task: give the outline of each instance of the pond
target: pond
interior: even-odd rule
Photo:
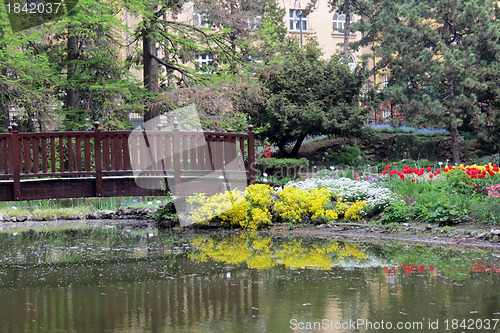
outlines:
[[[489,250],[460,250],[455,248],[399,243],[362,243],[304,237],[277,237],[262,233],[207,232],[190,234],[165,234],[98,229],[36,233],[0,234],[0,332],[278,332],[496,332],[500,330],[500,254]]]

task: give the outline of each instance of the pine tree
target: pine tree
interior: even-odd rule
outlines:
[[[380,58],[377,69],[388,68],[391,72],[390,82],[384,93],[398,108],[407,121],[418,125],[445,126],[449,129],[452,139],[452,154],[454,162],[459,163],[462,138],[458,130],[465,125],[482,126],[483,117],[477,104],[479,95],[491,92],[498,91],[500,79],[500,21],[497,17],[498,5],[496,1],[488,0],[409,0],[405,1],[389,0],[378,1],[372,0],[375,10],[369,23],[369,31],[364,40],[365,45],[373,43],[376,54]]]

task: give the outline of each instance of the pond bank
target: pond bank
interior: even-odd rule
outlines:
[[[289,229],[287,225],[274,225],[262,231],[280,235],[304,235],[347,240],[392,240],[421,243],[444,244],[455,245],[467,247],[484,247],[500,249],[500,227],[483,225],[465,225],[453,228],[443,228],[420,224],[420,225],[407,224],[386,226],[382,225],[354,223],[334,223],[311,226],[302,226]],[[128,219],[124,216],[120,219],[115,218],[105,219],[85,219],[42,221],[0,222],[0,232],[20,232],[29,230],[42,231],[58,229],[97,228],[114,228],[129,230],[152,230],[157,228],[157,223],[154,218],[144,219]],[[179,233],[202,232],[208,228],[193,227],[185,228],[176,226],[168,232]],[[211,227],[212,230],[217,228]]]

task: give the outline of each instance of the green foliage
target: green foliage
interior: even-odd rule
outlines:
[[[478,165],[487,165],[491,163],[492,165],[494,164],[498,164],[496,165],[500,166],[500,154],[496,153],[491,155],[485,156],[478,160]]]
[[[442,0],[376,1],[370,1],[374,9],[370,16],[367,32],[361,44],[374,46],[375,51],[380,58],[375,70],[386,67],[391,71],[391,77],[388,87],[383,89],[384,98],[398,105],[398,112],[416,125],[424,124],[449,129],[452,135],[454,160],[458,163],[460,147],[458,129],[464,130],[482,126],[485,116],[476,104],[481,101],[479,96],[489,95],[498,88],[500,73],[500,20],[494,18],[498,7],[494,0],[473,0],[469,1],[453,0]]]
[[[380,217],[380,221],[385,224],[392,223],[401,223],[408,222],[412,219],[413,215],[412,208],[406,205],[406,203],[398,201],[391,205],[387,206],[384,210]]]
[[[263,174],[264,173],[276,177],[280,179],[285,178],[296,178],[300,170],[306,170],[309,166],[309,161],[305,158],[296,159],[290,158],[257,158],[256,168]]]
[[[340,152],[333,153],[333,158],[335,165],[339,165],[360,166],[366,164],[366,154],[357,146],[347,146],[342,148]]]
[[[470,215],[473,220],[478,223],[500,224],[500,198],[489,197],[486,199],[480,196],[473,198],[471,205],[471,211]]]
[[[285,146],[291,143],[295,145],[290,155],[296,155],[304,138],[308,135],[333,134],[344,136],[358,133],[367,115],[358,106],[358,98],[361,86],[364,78],[360,73],[352,72],[335,57],[327,61],[320,58],[320,50],[316,42],[311,40],[301,48],[294,40],[287,40],[282,46],[282,52],[276,55],[275,60],[260,70],[259,77],[265,88],[265,95],[261,104],[261,108],[249,113],[256,124],[269,124],[269,128],[262,135],[278,145],[280,151],[286,155]]]
[[[462,222],[467,219],[469,213],[469,209],[464,201],[456,201],[446,197],[442,196],[436,201],[427,201],[424,203],[420,203],[415,206],[415,214],[417,218],[421,219],[422,222],[432,223],[436,223],[440,225],[445,225]]]
[[[436,188],[431,183],[419,181],[415,182],[407,181],[400,181],[399,177],[390,181],[385,184],[388,188],[397,193],[404,199],[404,201],[410,204],[414,204],[420,198],[424,198],[432,193],[437,193]]]

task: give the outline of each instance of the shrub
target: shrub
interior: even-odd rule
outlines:
[[[256,169],[262,173],[267,173],[268,175],[276,177],[280,179],[285,178],[296,178],[301,170],[307,170],[309,165],[309,161],[305,158],[296,159],[290,158],[257,158]]]
[[[222,192],[209,197],[202,193],[189,196],[186,200],[192,207],[189,217],[195,223],[207,223],[218,222],[225,226],[238,226],[243,228],[256,229],[264,225],[270,224],[272,216],[270,209],[272,202],[272,194],[273,190],[269,185],[255,184],[248,187],[244,193],[236,189],[232,191]]]
[[[342,148],[340,152],[333,153],[333,157],[335,164],[340,165],[358,166],[366,164],[366,154],[357,146],[347,146]]]
[[[482,200],[478,198],[473,198],[471,205],[471,210],[470,217],[476,222],[483,223],[500,224],[500,198],[490,197],[486,200]]]
[[[485,156],[480,159],[479,160],[477,164],[479,165],[483,165],[494,164],[500,165],[500,154],[497,153],[495,154]]]
[[[303,218],[309,218],[312,220],[326,221],[324,220],[335,220],[339,217],[334,210],[326,208],[330,202],[331,194],[327,189],[315,189],[305,190],[290,186],[288,186],[278,193],[278,198],[274,205],[274,209],[281,219],[286,222],[298,223],[303,222]]]
[[[325,188],[329,190],[335,200],[339,200],[339,197],[346,201],[353,202],[363,200],[367,203],[365,209],[368,215],[372,215],[382,211],[382,210],[393,202],[398,200],[398,195],[388,189],[371,182],[357,181],[347,178],[329,179],[312,178],[305,181],[290,183],[285,186],[293,186],[302,189]]]
[[[468,218],[470,203],[468,199],[464,200],[458,196],[447,196],[442,193],[436,193],[437,199],[432,200],[428,195],[426,200],[416,200],[417,202],[415,206],[415,216],[423,221],[421,222],[436,223],[440,225],[444,225],[462,222],[463,221]]]
[[[380,222],[384,223],[402,223],[410,221],[413,215],[411,208],[401,201],[398,201],[385,208],[381,216]]]

